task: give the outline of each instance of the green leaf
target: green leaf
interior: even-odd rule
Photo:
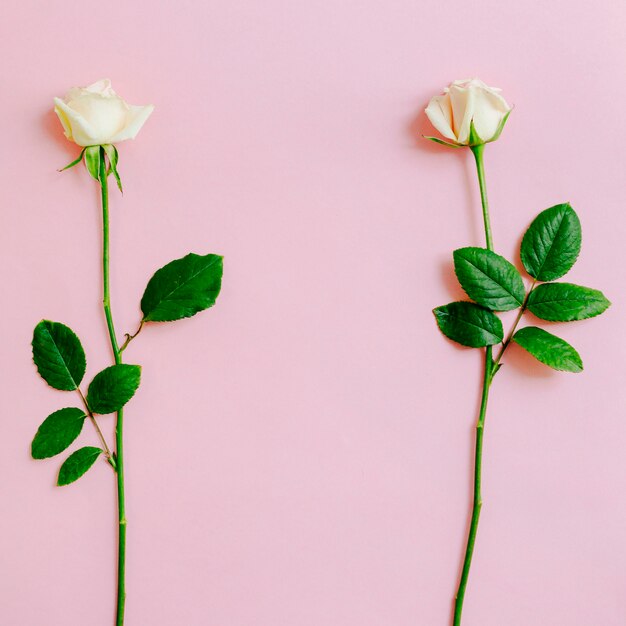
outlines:
[[[472,247],[466,247],[453,252],[455,272],[461,285],[471,299],[485,307],[495,311],[506,311],[518,308],[522,305],[525,297],[525,289],[521,276],[515,267],[503,257],[487,249]]]
[[[579,254],[581,245],[581,226],[577,215],[570,205],[567,203],[554,206],[540,213],[531,224],[524,236],[521,245],[521,259],[524,266],[530,275],[540,281],[550,281],[560,278],[569,271],[574,264]]]
[[[503,328],[500,319],[493,313],[473,303],[463,302],[455,302],[435,308],[433,312],[440,330],[449,338],[465,346],[472,347],[483,347],[500,343],[503,339]]]
[[[102,146],[109,159],[110,167],[110,172],[112,172],[116,180],[119,189],[122,194],[123,192],[122,185],[120,177],[117,169],[118,157],[118,153],[117,149],[114,145],[110,144],[106,144]]]
[[[534,327],[525,327],[516,332],[512,340],[518,344],[542,363],[556,370],[577,373],[583,370],[582,359],[576,350],[564,340],[540,328]]]
[[[89,385],[87,396],[87,404],[93,413],[102,414],[107,414],[115,412],[122,408],[134,395],[140,383],[141,367],[137,365],[117,364],[106,368],[97,374]]]
[[[62,465],[59,472],[57,483],[58,486],[63,486],[74,482],[87,472],[95,462],[99,455],[103,452],[100,448],[94,447],[83,447],[71,454]]]
[[[580,320],[596,316],[602,313],[610,306],[610,302],[600,291],[593,289],[568,283],[548,283],[537,286],[531,293],[528,299],[528,309],[535,315],[543,320],[563,322],[568,321]]]
[[[173,261],[156,271],[149,282],[141,300],[141,306],[144,321],[172,321],[192,316],[201,311],[213,306],[220,291],[223,268],[223,257],[212,254],[202,256],[191,253],[184,257]]]
[[[82,429],[86,415],[83,410],[76,408],[63,408],[49,415],[40,426],[32,442],[31,449],[32,458],[43,459],[54,456],[67,448],[78,436]]]
[[[84,155],[86,168],[92,177],[98,181],[99,179],[101,158],[101,149],[99,145],[93,146],[86,147]]]
[[[71,329],[63,324],[47,320],[43,320],[35,327],[32,341],[33,359],[39,373],[49,385],[57,389],[70,391],[77,389],[83,378],[86,367],[85,354],[79,339]]]

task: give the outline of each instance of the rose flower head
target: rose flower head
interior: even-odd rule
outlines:
[[[55,110],[63,126],[66,137],[81,147],[113,144],[128,139],[134,139],[154,109],[153,105],[140,106],[130,105],[115,93],[109,79],[103,79],[87,87],[76,87],[71,89],[63,99],[54,98]]]
[[[500,89],[488,86],[479,79],[474,78],[454,81],[449,87],[444,89],[444,94],[433,97],[425,111],[431,123],[451,143],[430,137],[426,138],[452,146],[475,146],[494,141],[498,138],[512,109],[500,94]]]

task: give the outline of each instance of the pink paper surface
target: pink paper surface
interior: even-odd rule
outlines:
[[[106,76],[129,102],[157,106],[137,140],[119,145],[125,195],[112,191],[112,299],[119,335],[137,327],[142,290],[155,268],[190,251],[225,255],[224,287],[216,307],[190,320],[148,327],[126,352],[126,360],[144,365],[142,386],[127,408],[128,626],[448,626],[469,519],[474,425],[481,377],[479,352],[456,348],[436,331],[431,308],[462,296],[451,271],[451,250],[482,243],[479,199],[470,152],[435,147],[418,136],[431,131],[421,110],[452,79],[476,76],[499,87],[515,109],[500,140],[485,150],[496,250],[516,259],[521,234],[540,209],[569,200],[583,220],[583,252],[567,279],[604,290],[614,306],[599,319],[551,328],[578,348],[586,364],[583,375],[553,373],[514,347],[494,385],[486,427],[482,516],[466,602],[464,626],[623,626],[626,621],[626,338],[623,327],[626,208],[625,142],[626,3],[615,1],[342,1],[44,2],[8,0],[0,10],[1,103],[0,234],[2,297],[0,623],[9,626],[111,626],[115,589],[115,492],[112,471],[101,461],[78,483],[61,489],[53,486],[60,459],[33,461],[29,443],[44,416],[75,401],[40,381],[30,358],[31,330],[42,317],[67,323],[81,336],[88,355],[87,379],[111,362],[100,304],[100,218],[97,187],[82,168],[56,173],[79,152],[64,136],[51,108],[53,96]],[[98,444],[87,423],[80,443]],[[112,416],[100,420],[111,438]]]

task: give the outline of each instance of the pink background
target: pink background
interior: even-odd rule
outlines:
[[[624,306],[626,4],[618,0],[592,5],[585,1],[312,1],[43,2],[8,0],[0,18],[2,177],[1,182],[2,377],[0,622],[13,626],[111,626],[115,578],[115,500],[112,473],[101,461],[76,485],[54,488],[59,459],[37,462],[29,458],[30,441],[43,417],[68,403],[68,397],[47,387],[36,375],[29,348],[33,326],[43,317],[68,323],[84,340],[90,378],[110,361],[100,302],[100,227],[97,188],[81,167],[59,175],[55,170],[77,155],[51,111],[52,96],[106,76],[132,104],[155,103],[156,110],[136,141],[120,145],[124,198],[112,191],[113,304],[119,335],[137,326],[142,289],[155,268],[190,251],[225,254],[225,285],[217,307],[190,320],[148,327],[126,353],[127,360],[144,365],[142,386],[127,410],[128,626],[448,626],[465,537],[471,494],[472,431],[479,393],[480,353],[456,348],[436,331],[430,308],[461,296],[451,274],[451,250],[483,242],[471,154],[430,145],[418,136],[430,131],[421,110],[451,80],[475,75],[502,88],[515,109],[500,141],[486,150],[496,249],[515,259],[521,234],[538,210],[569,199],[583,222],[584,252],[568,279],[605,290],[614,305],[604,317],[558,328],[581,352],[587,370],[580,376],[554,373],[513,348],[494,386],[486,428],[483,513],[463,626],[622,626],[626,621],[626,413]],[[81,445],[98,443],[87,424]],[[102,426],[111,434],[113,418],[103,417]]]

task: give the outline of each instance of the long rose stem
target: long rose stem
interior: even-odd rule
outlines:
[[[116,450],[115,457],[117,481],[118,507],[118,566],[116,626],[123,626],[126,594],[125,587],[125,571],[126,531],[127,523],[125,511],[124,470],[123,447],[123,408],[117,412],[116,433]],[[100,163],[99,176],[101,188],[101,199],[103,218],[103,247],[102,252],[103,274],[103,306],[112,350],[115,364],[122,364],[121,352],[118,346],[112,316],[110,298],[109,263],[109,216],[107,170],[104,150],[100,147]]]
[[[454,626],[460,626],[463,605],[472,559],[482,504],[481,486],[482,474],[482,459],[484,428],[489,392],[493,376],[494,369],[491,346],[487,346],[485,350],[484,371],[481,404],[476,429],[474,473],[474,489],[472,513],[463,566],[458,589],[455,599]],[[487,250],[493,250],[493,243],[483,163],[484,144],[471,147],[475,158],[480,190]]]

